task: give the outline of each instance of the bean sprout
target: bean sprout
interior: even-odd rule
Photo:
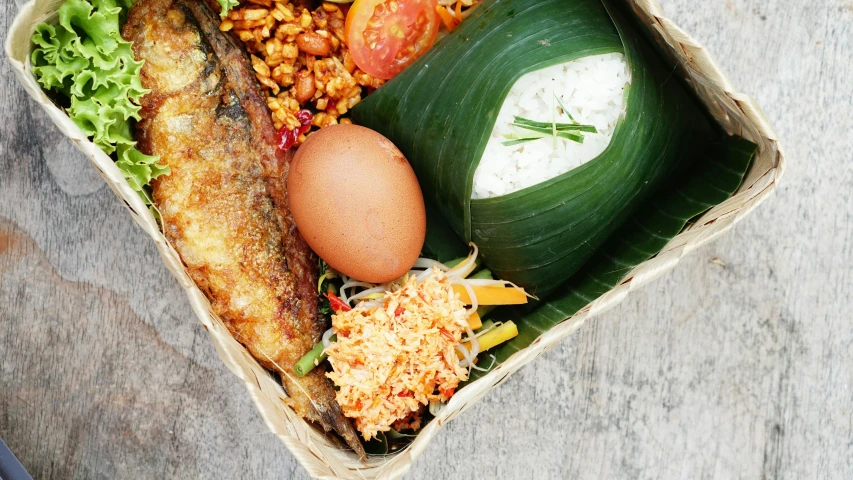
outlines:
[[[469,315],[477,311],[479,306],[478,301],[474,293],[473,289],[468,280],[456,278],[451,278],[451,284],[455,284],[463,286],[468,294],[471,302],[471,307],[468,311]]]
[[[473,251],[465,260],[455,267],[447,272],[447,276],[454,276],[464,278],[468,276],[477,267],[476,261],[478,254],[478,248],[473,242],[469,244],[473,249]]]
[[[349,300],[346,294],[344,287],[342,286],[339,291],[339,297],[345,304],[349,305]],[[340,275],[344,286],[345,285],[350,282],[350,278],[343,274]]]
[[[334,332],[333,328],[328,328],[330,329],[326,330],[322,336],[322,343],[325,349],[326,348],[331,344],[330,338],[334,333]]]
[[[421,282],[425,280],[432,272],[432,269],[429,269],[419,273],[416,277],[416,281]]]

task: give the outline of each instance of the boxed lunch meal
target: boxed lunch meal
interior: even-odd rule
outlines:
[[[320,478],[398,478],[441,427],[528,362],[630,293],[676,265],[682,256],[724,232],[770,194],[784,171],[784,158],[772,129],[754,101],[734,90],[701,46],[664,17],[655,0],[33,0],[22,7],[6,39],[7,53],[23,85],[60,129],[87,155],[139,225],[154,240],[168,269],[176,276],[225,364],[244,382],[265,421],[312,476]]]

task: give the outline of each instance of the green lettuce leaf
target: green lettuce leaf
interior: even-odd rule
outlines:
[[[159,157],[144,154],[135,148],[131,122],[140,119],[138,100],[148,91],[142,87],[139,73],[143,63],[134,60],[130,43],[121,38],[120,29],[133,0],[66,0],[58,10],[57,24],[42,23],[37,26],[32,38],[34,49],[31,55],[33,70],[42,88],[55,93],[66,101],[66,112],[74,123],[104,152],[114,156],[117,165],[130,185],[149,205],[152,201],[145,188],[154,178],[169,173],[168,167],[158,163]]]

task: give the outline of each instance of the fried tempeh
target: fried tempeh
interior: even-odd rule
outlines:
[[[142,98],[141,117],[136,130],[140,151],[159,155],[172,172],[153,182],[153,196],[163,222],[165,234],[180,255],[191,277],[208,297],[213,310],[264,367],[280,372],[294,410],[301,416],[339,433],[362,458],[366,456],[353,428],[335,400],[335,391],[320,367],[302,378],[295,377],[292,365],[318,341],[325,326],[317,307],[317,260],[296,229],[287,207],[285,183],[290,157],[276,148],[276,133],[247,58],[234,39],[218,30],[218,17],[200,0],[140,0],[132,9],[122,35],[133,43],[134,56],[145,62],[141,72],[142,85],[152,91]]]

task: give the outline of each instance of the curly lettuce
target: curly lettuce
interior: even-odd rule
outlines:
[[[154,179],[169,172],[169,168],[158,163],[159,157],[144,154],[135,148],[131,127],[132,120],[140,120],[138,99],[148,92],[142,86],[139,73],[143,63],[134,60],[130,42],[125,41],[120,34],[120,29],[133,0],[66,0],[58,10],[57,24],[41,23],[36,27],[32,40],[35,47],[31,56],[33,70],[42,88],[56,93],[67,100],[66,112],[74,123],[106,153],[112,155],[129,184],[149,204],[153,203],[145,187]]]

